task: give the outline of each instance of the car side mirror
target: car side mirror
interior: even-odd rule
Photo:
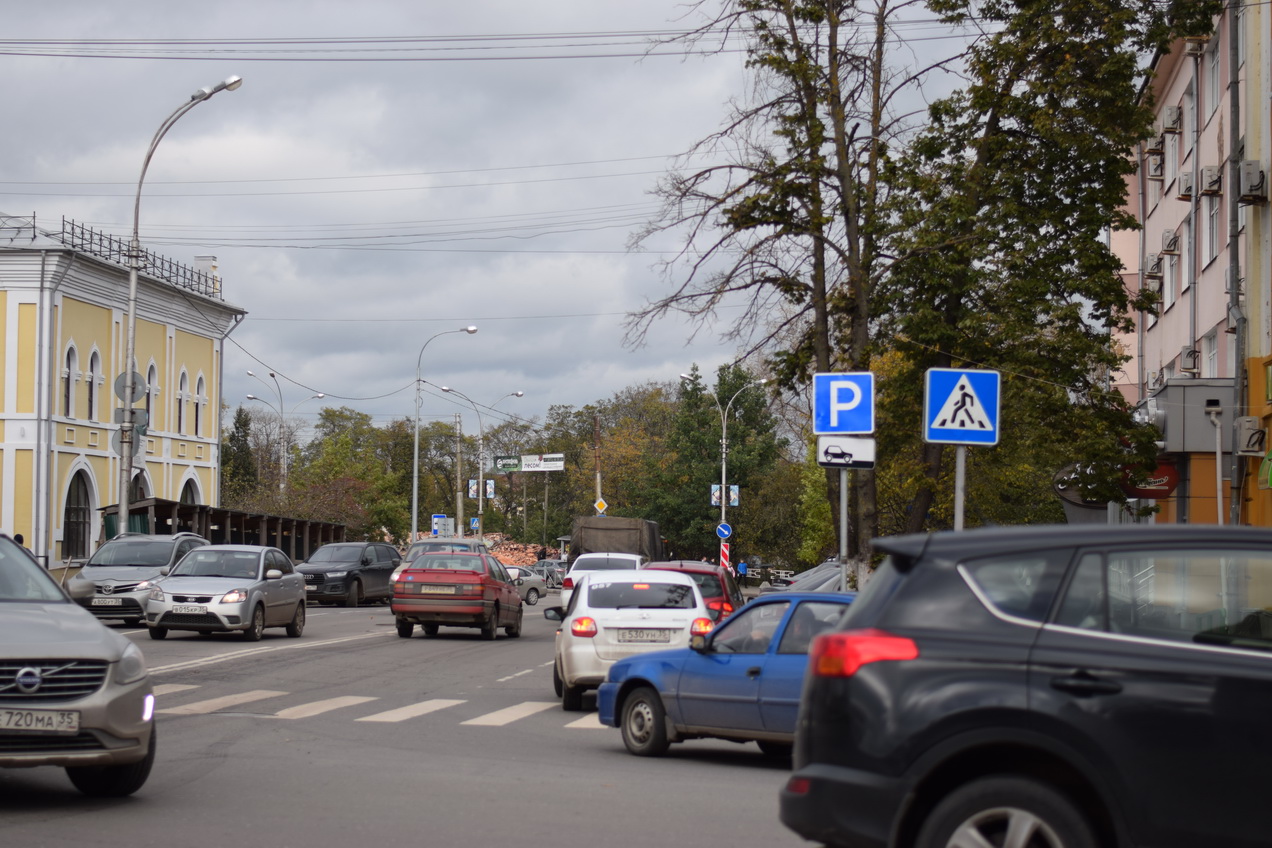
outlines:
[[[274,580],[281,579],[283,575],[281,570],[277,569],[268,569],[265,573],[265,579],[270,580]]]
[[[564,611],[562,607],[557,606],[555,607],[549,607],[544,609],[543,614],[546,620],[561,622],[563,620],[563,615]]]
[[[371,564],[372,560],[369,554],[364,554],[361,559],[361,565],[367,565]]]
[[[159,569],[159,574],[162,576],[167,576],[171,571],[173,567],[166,565]]]
[[[524,578],[516,578],[514,581],[514,585],[520,586],[524,584]]]
[[[701,634],[696,634],[691,636],[689,647],[696,652],[701,653],[707,653],[709,644],[707,637]]]
[[[69,595],[74,600],[84,600],[93,597],[95,593],[95,584],[90,580],[85,579],[79,580],[68,581],[64,587]]]

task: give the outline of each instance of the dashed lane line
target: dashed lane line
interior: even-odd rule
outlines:
[[[168,672],[213,665],[245,657],[286,650],[317,648],[343,643],[373,638],[384,639],[385,635],[380,632],[362,635],[314,641],[296,642],[275,646],[267,646],[231,652],[162,666],[151,667],[149,671],[152,675]]]

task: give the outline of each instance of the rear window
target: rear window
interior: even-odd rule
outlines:
[[[620,609],[630,608],[651,609],[691,609],[697,605],[692,586],[653,582],[617,582],[597,581],[588,585],[588,606],[595,608]]]
[[[443,555],[429,554],[417,558],[412,563],[412,568],[421,569],[448,570],[483,572],[484,568],[482,559],[476,556],[466,557],[448,557]]]
[[[412,561],[421,555],[427,553],[437,553],[466,552],[475,550],[473,545],[463,543],[441,542],[431,542],[427,543],[417,543],[409,548],[404,560]]]
[[[571,567],[570,571],[626,570],[632,570],[637,567],[636,562],[629,558],[618,558],[590,557],[585,560],[577,560]]]
[[[697,585],[701,593],[705,597],[716,597],[725,595],[726,593],[721,580],[715,575],[687,572],[687,574]]]

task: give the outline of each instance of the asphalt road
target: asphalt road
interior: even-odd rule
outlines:
[[[158,697],[158,759],[148,784],[129,800],[105,801],[81,797],[59,769],[0,770],[0,831],[5,845],[39,848],[111,848],[265,845],[281,848],[390,845],[449,846],[516,844],[562,848],[595,848],[599,845],[790,846],[806,845],[777,820],[777,796],[788,766],[765,759],[754,745],[699,740],[674,746],[663,759],[636,758],[625,751],[617,730],[598,725],[590,696],[585,713],[565,713],[552,692],[551,673],[554,624],[541,618],[546,599],[526,610],[524,637],[481,641],[476,630],[444,629],[437,638],[400,639],[386,606],[311,609],[307,629],[300,640],[269,629],[260,643],[174,632],[164,641],[149,640],[143,628],[120,628],[144,650]]]

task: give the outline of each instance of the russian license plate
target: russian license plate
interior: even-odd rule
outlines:
[[[122,600],[119,598],[115,598],[95,597],[92,601],[92,606],[122,606]]]
[[[418,584],[419,592],[431,594],[455,594],[456,590],[454,586],[444,585]]]
[[[322,587],[315,585],[307,585],[306,588],[307,592],[315,592],[320,591]]]
[[[21,731],[40,733],[73,734],[79,732],[80,718],[80,711],[0,709],[0,730]]]
[[[648,643],[669,642],[671,631],[663,629],[619,629],[618,634],[618,643]]]
[[[185,605],[174,605],[171,612],[178,614],[203,614],[207,612],[207,607],[200,605]]]

